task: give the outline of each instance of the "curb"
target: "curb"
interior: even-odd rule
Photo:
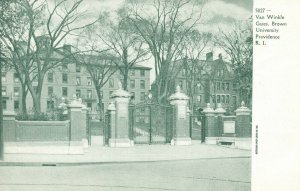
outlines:
[[[28,166],[28,167],[32,166],[51,167],[71,166],[75,166],[92,165],[119,164],[138,163],[146,163],[165,162],[170,162],[175,161],[173,162],[184,161],[203,160],[208,160],[227,159],[234,159],[251,158],[251,156],[242,156],[238,157],[220,157],[204,158],[184,159],[165,159],[159,160],[131,161],[109,161],[89,162],[7,162],[3,161],[2,163],[0,160],[0,168],[3,166]]]

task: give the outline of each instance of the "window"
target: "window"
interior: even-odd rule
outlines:
[[[18,111],[19,109],[19,102],[20,101],[16,100],[14,102],[14,110]]]
[[[225,83],[222,83],[222,90],[225,90]]]
[[[52,83],[53,81],[53,74],[54,73],[50,72],[48,74],[48,82]]]
[[[7,96],[7,87],[6,86],[2,86],[2,96]]]
[[[216,84],[217,90],[220,90],[220,82],[217,82]]]
[[[233,90],[237,90],[237,84],[235,83],[233,83]]]
[[[19,75],[16,73],[14,73],[14,82],[19,82]]]
[[[229,95],[226,95],[226,98],[225,103],[229,104]]]
[[[62,87],[62,95],[63,97],[67,97],[68,95],[68,88],[66,87]]]
[[[92,85],[92,82],[91,77],[87,77],[87,85],[90,86]]]
[[[133,89],[135,88],[135,80],[130,80],[130,88]]]
[[[92,103],[91,102],[87,102],[87,109],[88,107],[91,111],[92,109]]]
[[[76,90],[76,96],[77,98],[81,98],[81,90]]]
[[[49,86],[48,89],[48,96],[52,96],[53,94],[53,87]]]
[[[111,97],[111,96],[113,92],[114,91],[109,91],[109,97]]]
[[[2,72],[2,78],[1,76],[2,82],[6,82],[6,72]]]
[[[135,76],[135,70],[130,70],[130,76]]]
[[[81,85],[81,78],[80,77],[76,77],[76,85]]]
[[[92,98],[92,90],[87,90],[87,98],[90,99]]]
[[[78,64],[76,64],[76,72],[81,72],[81,66]]]
[[[225,88],[228,92],[229,88],[229,83],[226,83],[225,86]]]
[[[114,88],[114,79],[109,79],[109,88]]]
[[[145,76],[145,70],[140,70],[140,76],[143,77]]]
[[[200,83],[198,83],[197,86],[198,90],[202,90],[202,87]]]
[[[212,101],[214,104],[216,100],[215,99],[215,95],[212,95],[211,99],[212,97]]]
[[[6,100],[2,100],[2,105],[3,109],[7,109],[7,101]]]
[[[51,101],[47,101],[47,109],[54,109],[54,101],[50,100]]]
[[[143,101],[145,100],[145,92],[140,92],[140,100]]]
[[[63,73],[62,76],[62,83],[68,83],[68,77],[67,73]]]
[[[180,79],[178,86],[179,85],[182,90],[183,84],[183,83]]]
[[[225,95],[221,95],[221,103],[225,103]]]
[[[19,97],[20,95],[20,88],[18,87],[14,87],[14,95],[15,97]]]
[[[236,96],[232,96],[233,104],[236,108],[237,102],[237,97]]]
[[[217,103],[220,103],[220,95],[217,95]]]
[[[134,100],[135,100],[135,92],[131,92],[130,95],[131,95],[131,99]]]
[[[200,104],[202,100],[202,95],[198,95],[197,98],[197,100]]]
[[[145,89],[145,80],[141,80],[140,83],[140,87],[141,89]]]

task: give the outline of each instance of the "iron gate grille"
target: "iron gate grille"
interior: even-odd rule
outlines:
[[[201,140],[201,142],[205,142],[205,130],[206,132],[205,125],[205,116],[203,115],[190,115],[190,123],[189,121],[190,127],[190,137],[194,140]]]
[[[166,105],[168,106],[151,103],[149,104],[145,104],[131,105],[129,108],[129,113],[130,137],[132,141],[133,139],[135,144],[157,144],[168,143],[171,141],[173,133],[172,132],[174,124],[174,110],[173,106]]]

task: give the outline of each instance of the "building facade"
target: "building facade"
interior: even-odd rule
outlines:
[[[229,62],[224,61],[221,54],[219,55],[218,59],[213,60],[213,56],[211,52],[206,55],[206,60],[187,60],[178,62],[179,65],[186,64],[190,62],[196,62],[195,69],[194,73],[191,73],[183,67],[179,67],[180,71],[175,79],[175,84],[180,86],[183,92],[189,95],[188,91],[192,91],[190,101],[191,102],[190,107],[192,107],[194,111],[201,111],[205,108],[207,103],[210,103],[212,107],[216,108],[218,103],[221,103],[223,108],[227,110],[227,114],[232,114],[239,106],[240,101],[239,98],[238,84],[235,80],[233,71]],[[186,78],[192,76],[191,75],[195,76],[192,78]]]
[[[70,63],[55,68],[47,72],[43,83],[43,87],[41,97],[41,111],[46,112],[55,109],[64,100],[67,102],[72,99],[74,94],[79,98],[81,98],[83,102],[91,111],[95,111],[99,110],[97,94],[91,77],[84,66]],[[12,70],[2,72],[2,90],[4,110],[7,110],[19,112],[22,94],[21,85],[17,73]],[[128,90],[132,95],[132,99],[133,103],[143,102],[149,91],[150,85],[150,68],[136,65],[130,70],[128,80]],[[120,79],[120,74],[117,70],[109,79],[102,89],[102,103],[105,109],[110,101],[110,96],[113,91],[119,88],[118,83]],[[32,110],[33,106],[32,98],[29,91],[26,99],[27,109],[28,111]],[[37,82],[33,80],[33,86],[37,87]]]

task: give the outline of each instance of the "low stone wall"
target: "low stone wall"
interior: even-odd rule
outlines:
[[[68,141],[69,137],[70,121],[16,121],[15,134],[16,141]]]

